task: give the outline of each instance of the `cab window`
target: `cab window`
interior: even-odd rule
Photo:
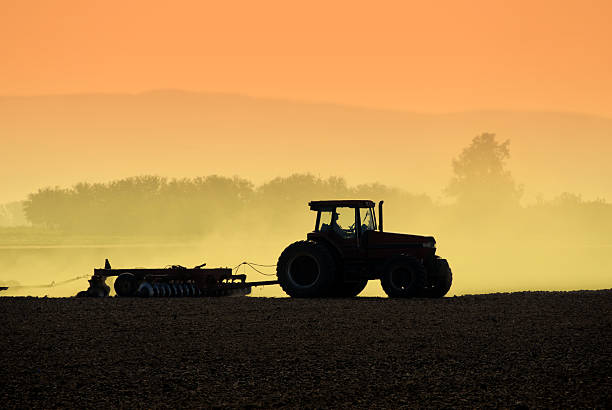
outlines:
[[[355,223],[355,209],[346,207],[340,207],[336,209],[337,216],[337,224],[340,230],[337,230],[338,233],[345,238],[353,238],[356,236]]]
[[[321,211],[320,214],[320,220],[319,231],[323,232],[327,231],[331,229],[332,212],[331,210],[329,211]]]
[[[355,209],[347,207],[339,207],[331,211],[321,211],[320,230],[322,232],[327,232],[332,231],[343,238],[347,239],[356,238],[355,221]]]
[[[372,208],[360,208],[361,226],[361,233],[372,230],[376,230],[376,225]]]

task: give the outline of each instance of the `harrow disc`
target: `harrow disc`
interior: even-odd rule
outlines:
[[[155,296],[153,287],[150,283],[146,282],[142,282],[139,287],[137,293],[139,296],[144,297],[153,297]]]
[[[114,285],[114,289],[118,296],[127,297],[134,295],[138,289],[138,282],[136,278],[133,274],[129,273],[123,273],[116,278]]]

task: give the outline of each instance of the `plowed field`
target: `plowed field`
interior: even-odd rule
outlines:
[[[254,298],[181,299],[109,299],[0,298],[0,402],[3,407],[81,407],[224,407],[228,406],[349,407],[472,407],[477,406],[612,407],[612,290],[599,291],[496,294],[447,298],[439,300],[395,300],[371,298],[340,300],[305,300]]]

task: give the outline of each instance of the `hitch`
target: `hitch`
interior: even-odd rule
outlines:
[[[90,285],[88,289],[80,292],[75,296],[80,297],[105,297],[109,296],[110,292],[110,287],[106,283],[106,277],[94,274],[88,281]]]

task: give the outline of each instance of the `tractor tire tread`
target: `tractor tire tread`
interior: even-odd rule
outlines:
[[[290,244],[281,254],[277,263],[277,276],[279,284],[284,292],[292,297],[299,298],[316,298],[329,296],[335,280],[336,268],[334,260],[329,250],[323,245],[311,240],[302,240]],[[294,286],[289,279],[288,266],[292,258],[298,253],[303,253],[308,254],[317,261],[319,268],[319,276],[316,281],[312,286],[302,288]]]
[[[385,293],[391,298],[409,298],[419,296],[426,284],[427,278],[427,272],[422,262],[416,258],[411,256],[404,255],[393,259],[386,265],[381,278],[381,285]],[[391,274],[395,268],[402,265],[409,268],[414,276],[412,286],[408,289],[397,289],[391,282]]]
[[[435,270],[430,276],[431,283],[421,291],[420,296],[430,298],[441,298],[445,296],[451,288],[453,279],[452,275],[452,271],[446,259],[437,258],[434,262],[433,270]]]

